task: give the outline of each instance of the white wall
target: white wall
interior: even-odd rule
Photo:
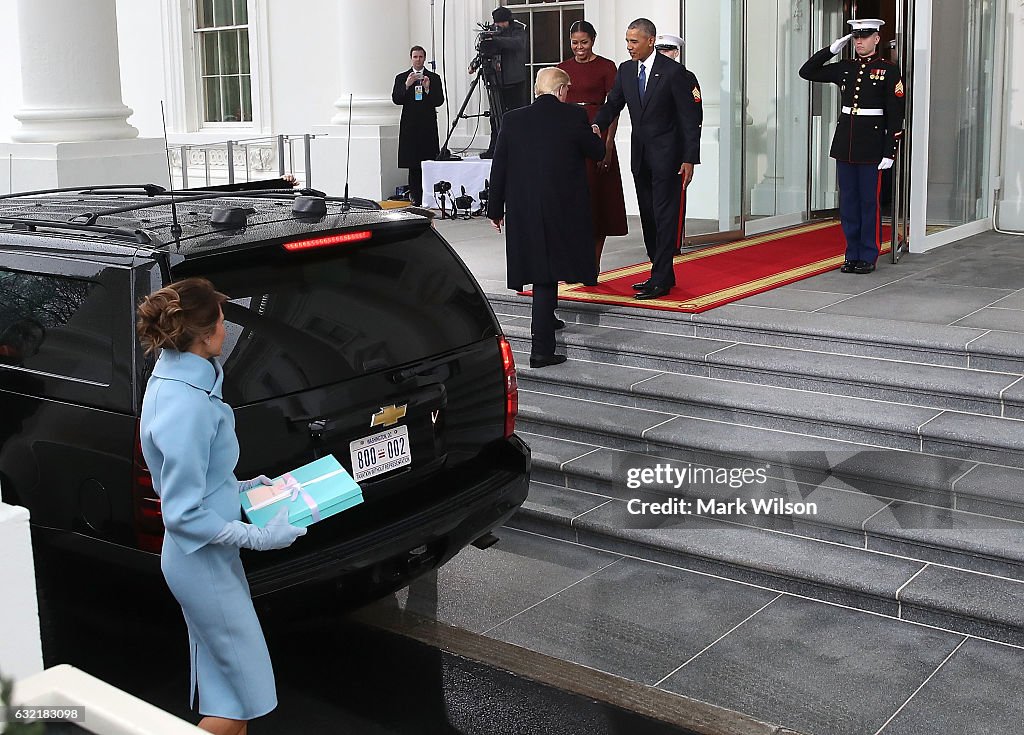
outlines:
[[[308,132],[313,124],[327,124],[336,111],[333,104],[343,92],[339,49],[346,41],[339,23],[336,4],[333,0],[268,0],[269,58],[264,61],[269,65],[270,88],[272,99],[270,132],[276,134],[300,134]],[[363,29],[350,29],[355,34]]]
[[[143,138],[162,138],[160,101],[167,96],[164,88],[166,51],[161,19],[161,0],[116,0],[120,68],[123,102],[135,112],[127,121],[139,130],[139,136]]]
[[[0,0],[0,29],[4,29],[0,37],[0,69],[4,70],[0,83],[0,141],[9,141],[11,132],[20,126],[13,116],[21,104],[21,73],[16,0]],[[0,173],[6,186],[9,164],[5,161],[0,164]]]
[[[1002,187],[998,225],[1003,229],[1024,231],[1024,2],[1013,0],[1009,4],[1007,23],[1007,51],[1005,111],[1006,127],[1004,134],[1004,153],[1002,165]]]

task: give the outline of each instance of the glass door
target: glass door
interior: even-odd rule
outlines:
[[[748,0],[745,4],[745,64],[746,114],[743,129],[745,158],[744,173],[745,234],[749,235],[799,224],[807,219],[810,120],[808,114],[812,86],[798,76],[798,70],[810,55],[812,26],[812,0]]]
[[[686,247],[741,239],[743,235],[742,215],[743,167],[743,59],[744,55],[743,20],[744,0],[718,0],[717,7],[704,0],[697,2],[690,0],[682,4],[682,30],[686,40],[681,60],[697,78],[701,89],[704,123],[701,144],[702,165],[696,167],[695,178],[687,190]]]
[[[810,148],[808,175],[809,213],[811,218],[838,218],[838,193],[836,163],[829,155],[833,133],[837,124],[840,109],[839,90],[835,84],[810,84],[809,124]],[[848,33],[849,0],[823,0],[814,3],[811,15],[811,52],[823,48]]]

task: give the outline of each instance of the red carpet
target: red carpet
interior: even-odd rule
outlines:
[[[648,277],[650,264],[644,263],[602,273],[597,286],[559,285],[559,299],[697,313],[838,268],[844,262],[845,240],[838,222],[826,221],[710,247],[676,257],[674,263],[677,285],[665,298],[645,301],[634,300],[631,285]],[[890,251],[890,227],[883,227],[883,236],[887,241],[882,244],[881,253]],[[849,278],[861,278],[866,276],[851,274]]]

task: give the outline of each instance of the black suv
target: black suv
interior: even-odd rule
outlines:
[[[484,295],[462,261],[424,217],[381,209],[373,202],[340,200],[314,192],[169,193],[154,185],[33,192],[0,197],[0,484],[4,501],[30,508],[35,542],[49,549],[147,568],[156,572],[163,529],[158,500],[141,454],[137,429],[143,394],[153,360],[144,358],[134,333],[135,307],[143,296],[176,279],[204,275],[232,299],[225,306],[224,397],[234,409],[241,452],[236,476],[276,475],[331,452],[358,477],[365,503],[315,525],[290,549],[247,555],[244,562],[255,597],[299,584],[337,583],[363,601],[393,590],[443,563],[471,542],[482,546],[527,497],[530,451],[514,433],[518,391],[511,350]],[[360,440],[395,428],[408,439],[408,454],[395,461],[359,452]]]

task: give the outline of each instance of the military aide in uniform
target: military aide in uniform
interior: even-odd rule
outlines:
[[[837,160],[840,201],[840,217],[847,244],[845,263],[840,270],[845,273],[869,273],[874,270],[881,243],[880,194],[883,171],[892,167],[903,132],[905,112],[905,92],[898,66],[878,56],[879,30],[884,21],[876,19],[849,20],[853,32],[816,53],[804,64],[799,73],[802,78],[816,82],[830,82],[840,86],[842,110],[829,155]],[[856,58],[830,63],[825,62],[839,52],[851,38],[855,39]]]

